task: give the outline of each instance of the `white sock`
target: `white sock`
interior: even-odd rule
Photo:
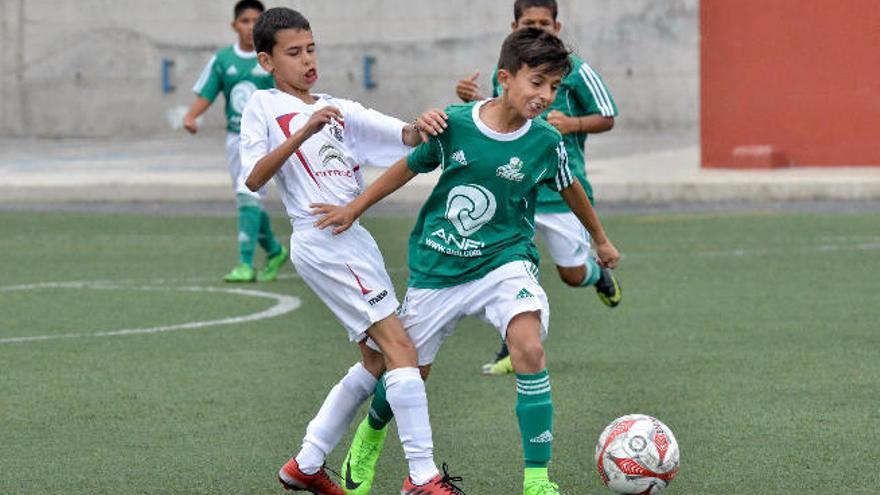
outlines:
[[[351,367],[348,372],[330,391],[317,414],[309,424],[306,433],[301,449],[296,458],[300,470],[306,474],[313,474],[319,470],[323,464],[326,457],[335,447],[348,428],[359,406],[373,393],[377,380],[359,362]]]
[[[394,413],[400,438],[409,466],[411,481],[418,485],[426,483],[439,473],[433,459],[433,445],[425,386],[418,369],[413,366],[389,371],[385,374],[386,397]]]

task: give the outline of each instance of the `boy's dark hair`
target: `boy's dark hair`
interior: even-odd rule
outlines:
[[[553,20],[557,20],[557,14],[558,10],[556,0],[516,0],[514,4],[514,22],[518,22],[523,13],[526,9],[535,7],[540,8],[545,8],[551,11]]]
[[[263,13],[265,9],[264,5],[258,0],[240,0],[235,4],[234,9],[234,19],[238,19],[239,16],[242,15],[245,10],[253,9]]]
[[[311,31],[310,25],[307,19],[297,11],[284,7],[276,7],[268,10],[263,13],[255,25],[253,31],[253,35],[256,51],[270,54],[276,42],[276,33],[281,30],[286,29],[291,29]]]
[[[524,28],[513,31],[503,43],[497,69],[503,69],[513,75],[521,68],[523,64],[531,68],[541,68],[543,73],[550,74],[562,73],[564,78],[572,68],[569,58],[570,52],[559,38],[542,29],[534,28]]]

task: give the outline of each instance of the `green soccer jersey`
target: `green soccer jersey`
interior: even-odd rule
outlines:
[[[211,59],[205,67],[193,88],[195,94],[212,102],[222,90],[226,101],[225,109],[227,120],[227,131],[235,133],[240,133],[241,115],[247,102],[254,91],[258,89],[268,89],[274,87],[274,81],[271,75],[260,66],[257,60],[256,52],[244,52],[235,44],[219,50]]]
[[[407,165],[416,173],[430,172],[439,166],[443,169],[436,185],[421,209],[409,241],[409,286],[419,288],[439,288],[452,286],[478,279],[507,262],[525,260],[538,265],[539,255],[533,242],[535,209],[538,190],[545,186],[557,192],[570,186],[574,181],[567,164],[567,155],[559,133],[543,119],[533,119],[513,133],[501,134],[490,129],[479,118],[479,109],[485,102],[474,102],[464,105],[454,105],[447,108],[448,126],[442,134],[419,146],[408,156]]]
[[[572,69],[559,86],[555,100],[542,116],[545,120],[550,111],[557,110],[567,115],[577,117],[594,114],[599,114],[606,117],[615,117],[618,113],[618,109],[609,91],[598,74],[583,60],[572,54],[570,58]],[[584,147],[588,133],[572,133],[562,136],[569,156],[571,170],[583,186],[589,199],[593,203],[593,190],[586,177]],[[556,192],[546,187],[539,191],[537,213],[560,213],[569,211],[568,207]],[[493,96],[500,96],[501,88],[497,80],[497,68],[492,77]]]

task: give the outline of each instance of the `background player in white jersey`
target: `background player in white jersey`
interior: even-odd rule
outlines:
[[[361,225],[354,225],[343,237],[315,228],[310,203],[343,204],[355,198],[363,189],[362,164],[386,165],[422,141],[417,126],[426,127],[423,119],[441,118],[428,113],[412,126],[351,101],[310,93],[318,78],[315,45],[309,23],[300,13],[286,8],[273,8],[264,13],[255,27],[254,36],[261,65],[274,76],[276,89],[256,91],[243,113],[241,150],[244,169],[249,171],[245,184],[252,190],[260,189],[274,176],[293,226],[290,255],[298,272],[346,328],[350,340],[359,344],[364,361],[355,364],[330,392],[314,419],[309,423],[301,450],[280,469],[279,476],[284,488],[328,495],[342,495],[342,489],[328,477],[322,464],[345,432],[358,407],[369,397],[384,370],[388,400],[398,419],[398,429],[410,470],[403,491],[418,489],[420,494],[459,493],[447,472],[440,474],[433,460],[433,447],[424,383],[417,368],[417,352],[395,313],[398,303],[380,251],[371,235]],[[382,354],[367,346],[368,336]]]
[[[562,134],[568,154],[570,168],[585,190],[589,199],[593,203],[593,190],[586,176],[584,146],[588,135],[612,130],[618,110],[610,92],[599,75],[589,64],[571,53],[572,71],[563,79],[554,101],[542,116]],[[599,267],[591,253],[589,236],[560,196],[549,188],[543,188],[538,195],[535,225],[556,265],[561,281],[572,287],[595,287],[600,300],[609,307],[616,307],[622,301],[622,291],[612,271]],[[557,0],[516,0],[514,4],[514,20],[511,25],[512,30],[530,27],[543,29],[558,36],[563,25],[557,20]],[[482,100],[476,78],[480,75],[477,71],[457,84],[456,93],[464,102]],[[483,373],[499,375],[513,372],[506,347],[503,343],[494,360],[483,366]],[[500,92],[496,70],[492,77],[492,96],[498,96]]]
[[[542,340],[548,335],[549,309],[547,298],[537,279],[539,256],[533,241],[535,206],[539,188],[547,185],[558,192],[594,239],[599,260],[607,268],[615,268],[620,255],[607,237],[580,183],[572,178],[561,134],[543,119],[536,118],[553,102],[558,85],[571,66],[565,46],[556,36],[539,29],[520,29],[507,36],[500,54],[498,76],[504,91],[499,98],[447,108],[448,122],[432,127],[435,137],[395,164],[347,206],[318,205],[317,211],[325,214],[317,224],[320,228],[336,225],[332,232],[344,235],[365,210],[412,179],[417,174],[443,168],[437,183],[420,211],[409,241],[410,282],[399,316],[418,350],[420,364],[426,372],[461,317],[476,316],[494,326],[508,345],[516,375],[518,419],[525,462],[523,489],[524,495],[559,495],[558,486],[549,480],[548,469],[553,444],[553,408]],[[370,416],[361,423],[345,462],[346,479],[362,482],[375,475],[375,463],[381,450],[381,436],[373,434],[372,407]]]
[[[219,93],[224,93],[227,124],[226,154],[238,211],[238,230],[239,264],[223,278],[228,282],[272,281],[276,278],[279,270],[289,256],[285,247],[277,242],[271,227],[271,219],[262,206],[261,201],[265,196],[265,188],[255,193],[245,187],[241,173],[240,146],[240,124],[242,110],[253,92],[259,89],[271,88],[273,84],[272,77],[258,64],[252,35],[253,27],[265,9],[262,3],[256,0],[242,0],[235,4],[232,26],[239,38],[237,43],[219,50],[207,64],[193,88],[196,98],[184,119],[184,128],[194,135],[198,130],[197,118],[206,112]],[[254,254],[258,243],[267,253],[266,264],[258,273],[254,266]]]

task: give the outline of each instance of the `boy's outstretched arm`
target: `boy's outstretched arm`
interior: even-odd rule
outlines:
[[[552,110],[547,117],[547,121],[556,128],[561,134],[580,133],[594,134],[606,132],[610,130],[614,127],[614,116],[604,116],[600,114],[592,114],[580,116],[569,116],[557,110]]]
[[[196,134],[198,130],[198,124],[196,119],[208,110],[212,103],[211,101],[201,96],[197,96],[196,99],[190,107],[183,120],[183,127],[192,134]]]
[[[399,160],[371,184],[362,194],[346,205],[342,206],[320,203],[311,204],[313,214],[322,216],[314,225],[319,229],[323,229],[331,225],[337,225],[332,234],[339,234],[346,230],[371,206],[403,186],[417,175],[407,166],[407,158],[403,157]]]
[[[416,120],[414,124],[410,124],[404,127],[402,133],[402,139],[403,143],[409,146],[414,147],[421,143],[429,141],[429,136],[437,136],[443,133],[447,126],[448,115],[442,109],[429,109],[419,116]]]
[[[257,161],[257,162],[244,183],[249,190],[256,192],[268,182],[290,157],[294,153],[298,150],[307,139],[319,131],[333,119],[342,119],[342,113],[337,107],[325,106],[312,114],[304,126],[294,133],[279,146]]]
[[[575,179],[570,186],[560,191],[560,195],[590,234],[595,245],[599,262],[602,266],[612,269],[618,265],[620,254],[607,236],[595,211],[590,203],[582,186],[579,181]]]

